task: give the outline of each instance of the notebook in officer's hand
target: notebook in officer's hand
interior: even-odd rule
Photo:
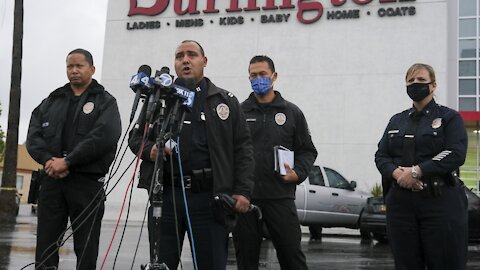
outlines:
[[[290,150],[283,146],[279,145],[280,146],[274,146],[274,170],[280,174],[281,175],[285,175],[287,174],[284,163],[285,164],[286,162],[293,170],[294,166],[294,152]]]

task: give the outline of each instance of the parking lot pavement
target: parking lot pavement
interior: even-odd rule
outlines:
[[[323,237],[321,241],[309,241],[308,228],[302,228],[303,235],[302,246],[307,258],[307,262],[310,270],[325,269],[363,269],[380,269],[385,270],[394,269],[392,256],[388,245],[377,243],[376,241],[361,242],[358,230],[353,230],[338,228],[328,228],[323,230]],[[22,205],[16,226],[0,226],[0,270],[17,270],[34,261],[36,229],[36,217],[30,213],[30,206]],[[139,237],[141,222],[135,221],[129,221],[125,236],[115,264],[115,269],[140,269],[140,265],[146,263],[148,259],[148,242],[145,228],[143,232],[135,261],[133,263],[133,256]],[[260,269],[280,269],[271,241],[264,241],[260,256]],[[110,219],[103,220],[98,265],[99,270],[114,230],[115,221]],[[70,238],[60,250],[60,269],[75,269],[75,255],[73,251],[73,243]],[[468,270],[480,270],[480,244],[470,244],[469,249]],[[121,233],[121,226],[118,231],[110,252],[103,269],[112,269],[119,244]],[[183,269],[193,269],[192,259],[187,241],[184,245],[182,254]],[[230,240],[229,257],[227,269],[232,270],[236,269],[234,251]],[[24,269],[35,269],[30,266]]]

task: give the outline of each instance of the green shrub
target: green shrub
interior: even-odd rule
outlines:
[[[371,190],[371,194],[374,196],[381,196],[383,194],[382,185],[378,183],[376,183]]]

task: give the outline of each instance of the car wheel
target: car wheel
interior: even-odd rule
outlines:
[[[310,227],[309,225],[310,237],[313,240],[321,240],[322,236],[322,227],[319,225],[311,225]]]
[[[387,243],[388,241],[387,236],[382,234],[375,234],[374,232],[373,237],[374,239],[381,243]]]

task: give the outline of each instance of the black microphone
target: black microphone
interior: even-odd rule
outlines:
[[[148,94],[152,85],[150,77],[151,73],[151,67],[147,65],[140,66],[136,75],[132,76],[130,83],[130,88],[135,92],[135,96],[133,104],[130,118],[130,122],[132,122],[136,112],[141,95]]]
[[[175,80],[175,84],[186,88],[192,91],[196,88],[195,87],[196,84],[194,79],[191,79],[181,78],[180,77]]]
[[[176,105],[180,104],[179,98],[184,99],[182,104],[184,110],[182,110],[178,121],[178,128],[177,126],[178,133],[181,133],[185,119],[187,110],[191,112],[193,106],[195,95],[194,89],[196,84],[193,79],[177,78],[174,85],[173,84],[174,90],[174,95],[178,96]]]
[[[155,76],[152,81],[154,88],[154,95],[150,96],[148,101],[146,113],[147,120],[151,120],[156,109],[158,103],[161,97],[162,91],[168,90],[168,87],[173,84],[173,76],[169,75],[170,69],[167,67],[162,67],[160,71],[156,70]]]
[[[196,83],[193,79],[177,78],[173,87],[175,91],[174,90],[174,95],[183,99],[185,101],[181,104],[190,109],[193,107],[193,104],[195,96],[195,91],[194,91]]]

